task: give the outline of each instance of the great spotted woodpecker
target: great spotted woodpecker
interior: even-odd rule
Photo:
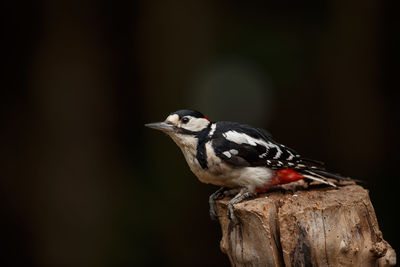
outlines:
[[[265,130],[234,122],[212,122],[201,113],[194,110],[180,110],[170,114],[164,122],[150,123],[145,126],[162,131],[170,136],[181,149],[191,170],[201,182],[220,186],[222,187],[209,197],[210,211],[210,216],[216,220],[215,200],[224,197],[226,192],[238,190],[238,192],[230,201],[228,205],[228,215],[232,222],[237,222],[234,214],[233,205],[259,193],[267,191],[271,186],[289,183],[305,178],[327,184],[335,187],[336,185],[326,179],[345,180],[350,179],[325,171],[324,164],[320,162],[304,158],[295,151],[273,140],[271,135]]]

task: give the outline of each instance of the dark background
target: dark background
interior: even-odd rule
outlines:
[[[389,1],[281,1],[274,3],[263,1],[188,1],[180,0],[150,1],[58,1],[44,0],[32,2],[8,1],[1,6],[1,50],[4,69],[1,82],[0,181],[0,264],[92,266],[127,265],[228,265],[228,259],[219,251],[220,229],[208,216],[208,195],[215,190],[214,186],[201,184],[189,170],[180,151],[171,140],[162,134],[143,127],[143,123],[163,120],[170,112],[184,108],[197,108],[213,120],[234,120],[269,129],[277,140],[295,149],[305,156],[325,161],[331,170],[366,181],[384,238],[399,252],[398,225],[397,221],[399,180],[398,74],[399,8]]]

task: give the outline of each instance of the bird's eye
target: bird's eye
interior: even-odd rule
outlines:
[[[185,124],[189,122],[189,118],[188,117],[184,117],[180,120],[183,121],[181,122]]]

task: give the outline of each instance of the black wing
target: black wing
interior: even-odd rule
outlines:
[[[211,139],[213,148],[217,156],[227,163],[233,166],[265,166],[276,170],[289,168],[294,169],[310,178],[310,174],[319,178],[332,178],[337,180],[358,181],[348,177],[344,177],[339,174],[332,173],[325,170],[324,162],[322,162],[302,157],[295,151],[273,140],[271,134],[264,130],[246,125],[230,122],[217,122],[216,130]]]
[[[216,155],[222,159],[227,163],[234,166],[267,166],[276,169],[286,168],[297,166],[301,158],[297,152],[273,140],[271,134],[264,130],[246,125],[230,122],[217,122],[216,130],[212,138],[212,145]],[[304,163],[305,166],[309,164]]]

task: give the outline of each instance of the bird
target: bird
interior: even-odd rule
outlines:
[[[234,205],[258,194],[266,192],[273,186],[289,183],[303,179],[313,180],[336,188],[336,183],[331,181],[353,180],[325,170],[324,163],[303,157],[294,150],[275,141],[270,133],[266,130],[235,122],[223,121],[214,122],[210,120],[199,111],[188,109],[184,109],[170,113],[164,121],[145,124],[146,127],[159,130],[170,136],[181,150],[190,169],[201,182],[221,186],[216,192],[209,196],[210,215],[213,220],[218,218],[215,205],[216,200],[220,199],[229,194],[235,193],[234,197],[229,201],[227,215],[232,222],[239,223],[234,213]]]

